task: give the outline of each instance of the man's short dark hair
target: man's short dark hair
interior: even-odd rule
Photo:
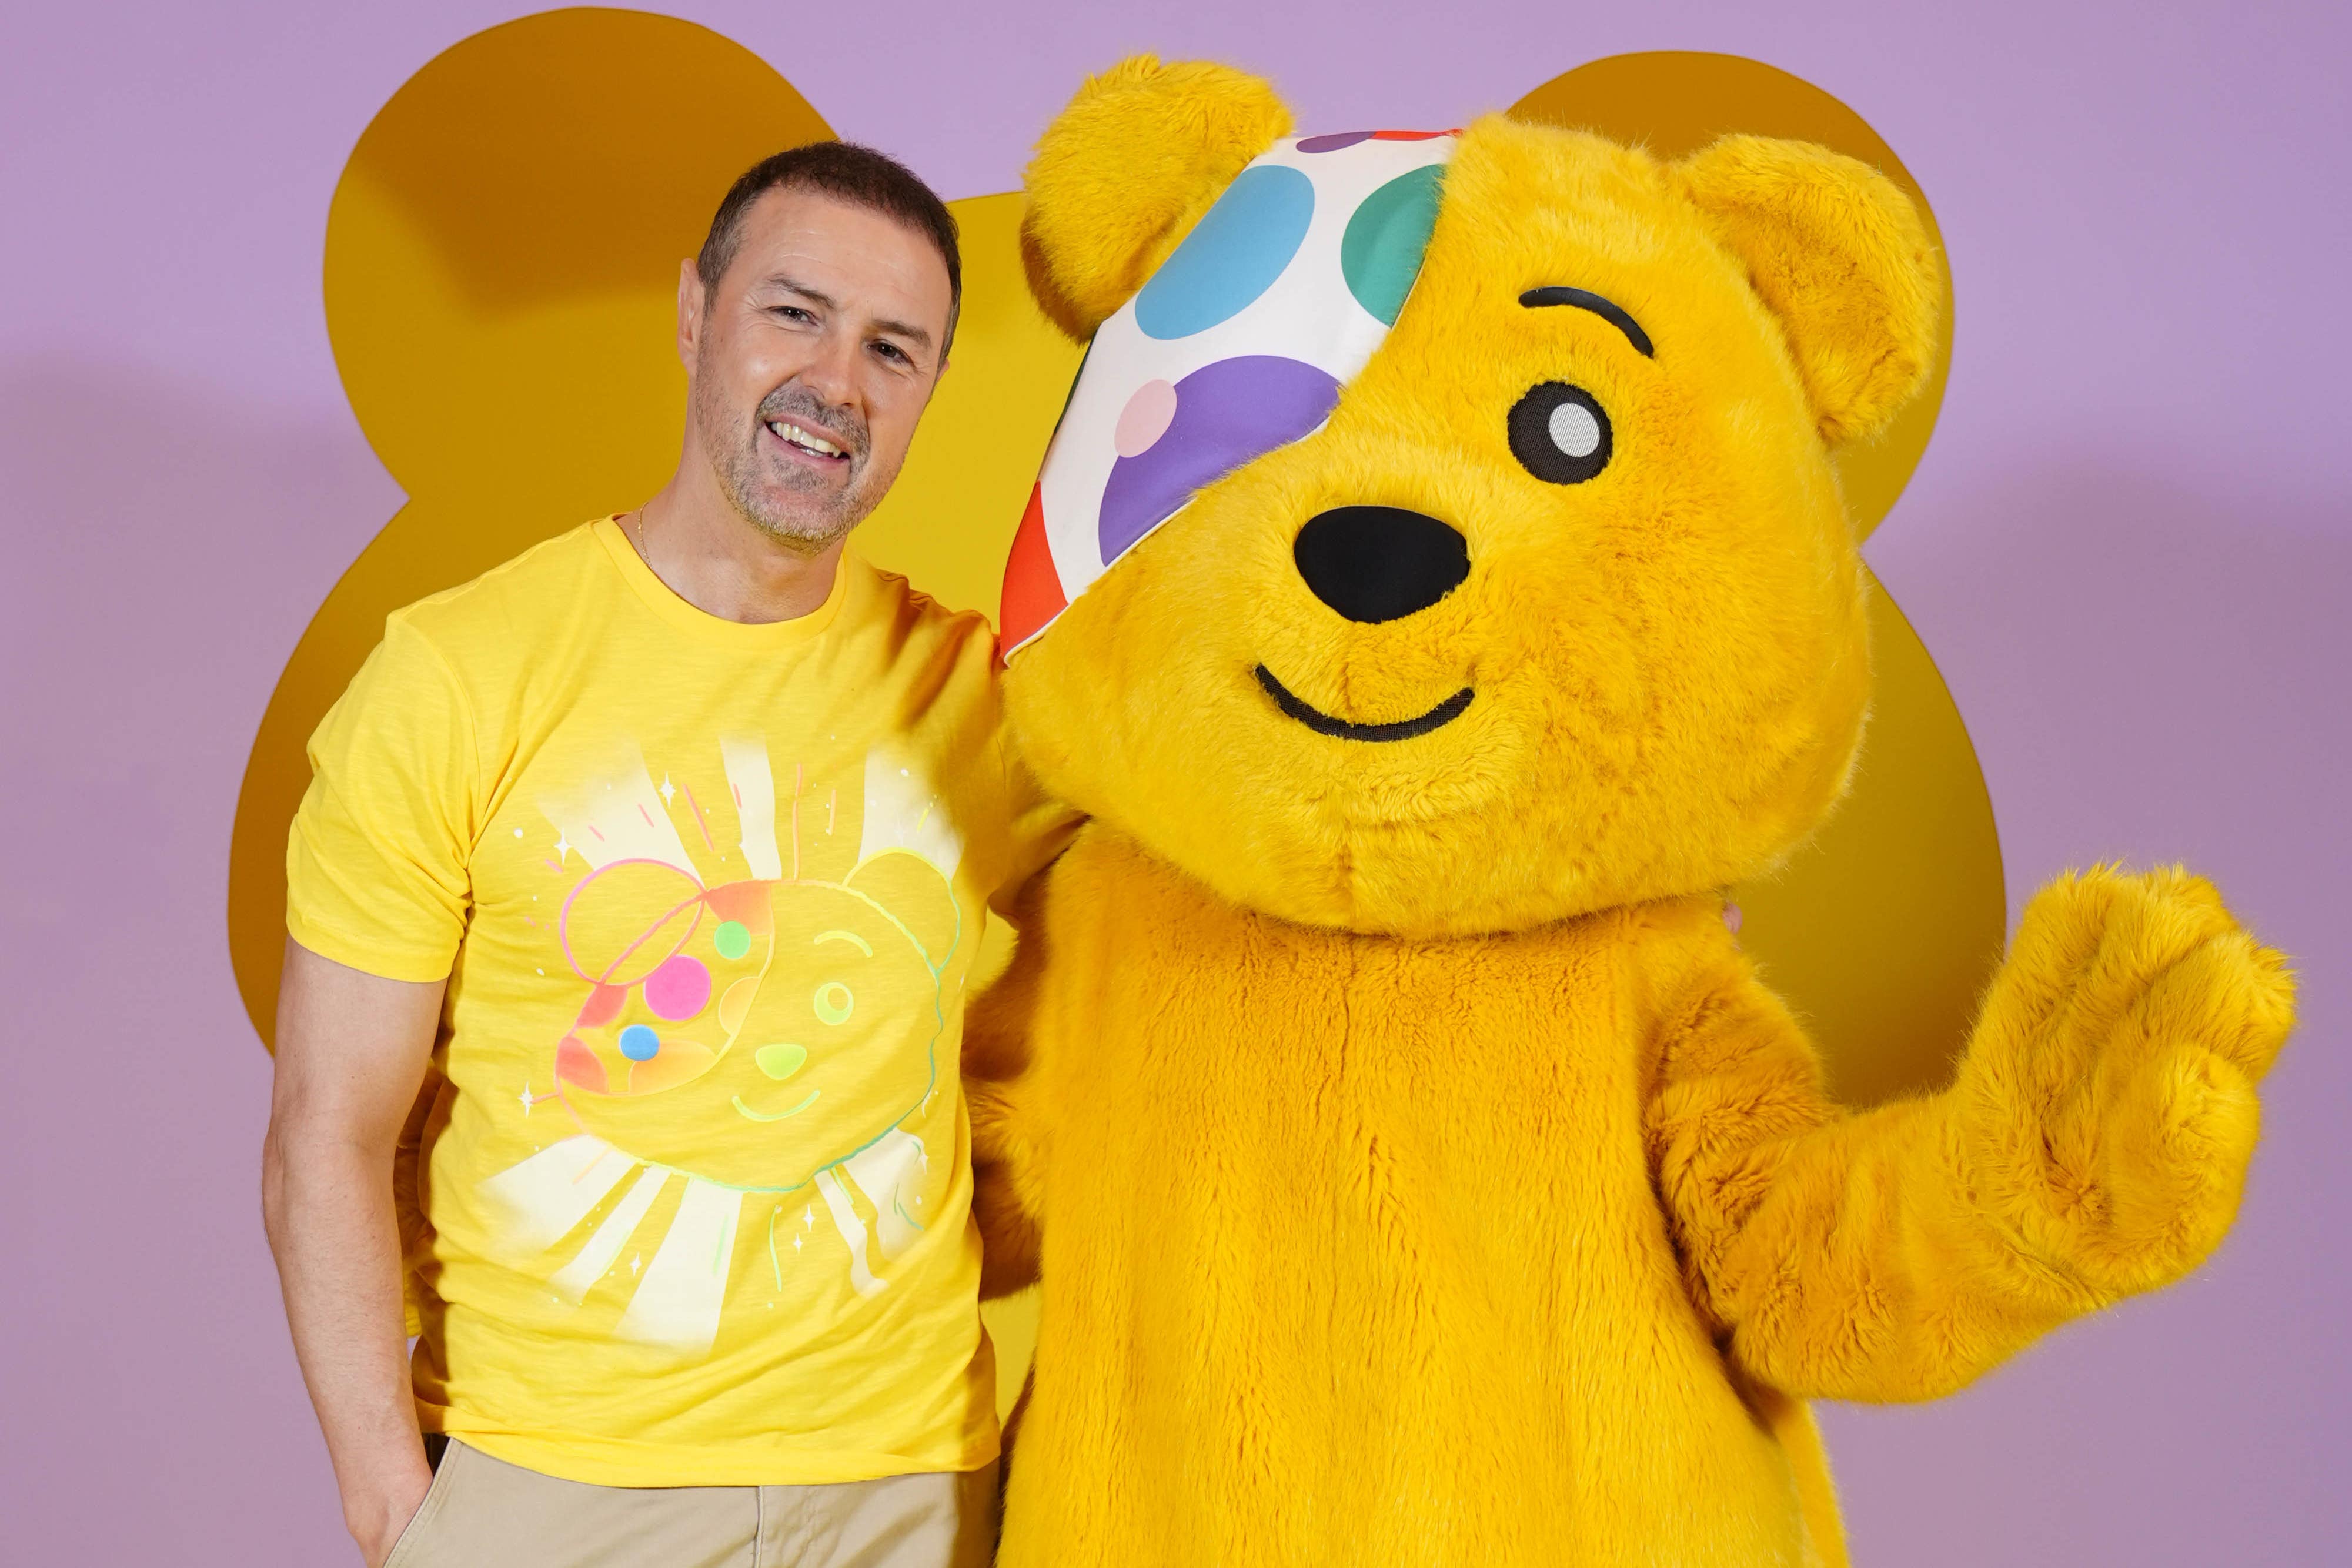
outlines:
[[[695,264],[706,293],[714,287],[738,253],[746,213],[760,197],[773,190],[810,189],[894,219],[931,239],[944,263],[950,286],[950,308],[940,353],[944,361],[960,313],[961,278],[958,224],[942,201],[919,177],[889,155],[858,143],[824,140],[789,149],[761,161],[738,178],[719,205]]]

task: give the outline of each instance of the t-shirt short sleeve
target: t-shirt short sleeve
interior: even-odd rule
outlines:
[[[1000,914],[1009,915],[1024,885],[1066,850],[1085,819],[1082,813],[1053,798],[1021,759],[1006,728],[1000,726],[992,748],[1003,771],[1009,815],[1011,851],[1006,876],[991,896],[990,904]]]
[[[449,664],[421,632],[394,616],[380,643],[311,737],[308,750],[313,777],[291,827],[288,853],[288,929],[296,943],[327,958],[383,977],[425,983],[447,977],[464,933],[471,897],[468,864],[478,806],[478,757],[470,705]]]

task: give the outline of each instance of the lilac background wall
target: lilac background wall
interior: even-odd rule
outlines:
[[[1030,140],[1083,73],[1133,47],[1218,55],[1273,74],[1312,127],[1454,122],[1589,57],[1640,47],[1725,49],[1777,63],[1843,97],[1896,147],[1937,204],[1959,288],[1957,362],[1936,444],[1870,554],[1940,662],[1983,753],[2017,897],[2057,865],[2107,852],[2189,859],[2304,966],[2306,1022],[2271,1083],[2267,1135],[2238,1233],[2194,1281],[2073,1330],[1962,1396],[1936,1406],[1828,1413],[1860,1562],[1882,1564],[2313,1564],[2352,1540],[2352,1363],[2341,1332],[2352,1222],[2347,796],[2352,443],[2344,437],[2351,12],[2339,5],[1946,4],[1933,18],[1875,4],[1218,3],[1051,5],[824,6],[732,0],[680,8],[767,56],[844,132],[900,151],[950,195],[1011,188]],[[221,924],[229,821],[247,745],[278,672],[312,608],[400,500],[345,409],[324,335],[318,286],[323,215],[344,156],[376,107],[439,47],[524,8],[477,0],[346,7],[77,2],[13,7],[0,68],[0,1520],[8,1561],[270,1564],[351,1561],[282,1324],[254,1197],[268,1066],[236,1005]]]

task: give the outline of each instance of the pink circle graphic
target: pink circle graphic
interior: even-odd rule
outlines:
[[[700,1013],[709,1000],[712,984],[709,969],[697,959],[681,954],[666,960],[643,982],[646,1005],[658,1017],[674,1022],[690,1019]]]
[[[1153,380],[1139,386],[1129,398],[1119,415],[1114,430],[1114,444],[1120,456],[1133,458],[1150,450],[1168,430],[1176,413],[1178,399],[1174,386],[1165,380]]]

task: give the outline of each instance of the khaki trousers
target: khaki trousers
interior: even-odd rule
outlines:
[[[994,1550],[996,1465],[969,1473],[924,1473],[827,1485],[617,1489],[561,1479],[514,1466],[454,1440],[447,1442],[429,1491],[383,1568],[986,1568]]]

